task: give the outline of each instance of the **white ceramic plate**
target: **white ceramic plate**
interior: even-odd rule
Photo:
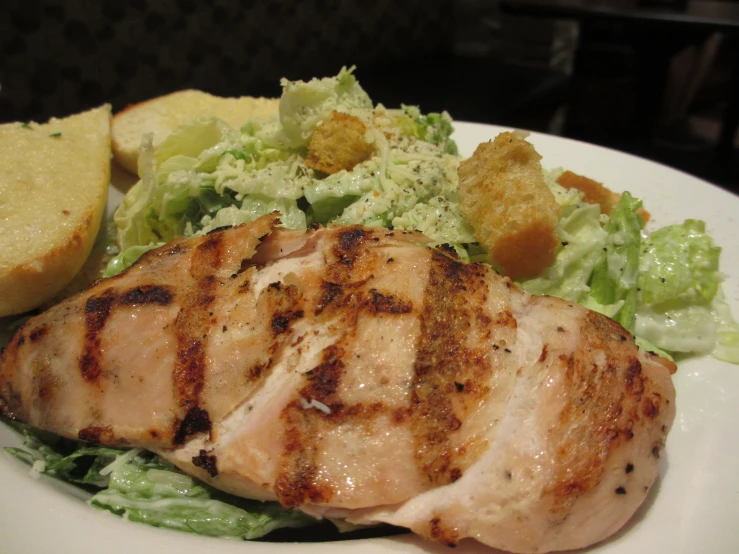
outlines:
[[[674,379],[677,390],[677,418],[668,440],[660,477],[643,506],[621,532],[604,543],[587,551],[600,553],[739,553],[739,367],[705,357],[682,362]],[[0,551],[10,554],[53,552],[57,554],[160,552],[230,554],[330,554],[351,551],[356,554],[446,552],[451,550],[411,536],[334,543],[302,544],[249,543],[204,538],[129,522],[89,507],[69,489],[47,478],[31,479],[28,468],[4,455],[0,455]],[[599,180],[615,191],[628,190],[642,199],[652,215],[651,227],[681,222],[687,218],[704,219],[712,236],[723,249],[721,270],[729,276],[723,286],[735,317],[739,315],[739,249],[736,244],[739,212],[739,197],[688,175],[645,160],[592,145],[534,133],[529,138],[543,157],[544,167],[563,167]],[[478,143],[492,139],[503,128],[458,122],[456,137],[462,154],[470,155]],[[493,550],[465,541],[454,552],[458,554],[489,553]],[[0,425],[0,447],[18,443],[16,436]],[[111,205],[120,199],[120,192],[111,188]]]

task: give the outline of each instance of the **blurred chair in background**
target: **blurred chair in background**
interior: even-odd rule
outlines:
[[[395,107],[403,102],[418,105],[425,111],[448,110],[455,118],[545,130],[554,113],[566,100],[567,69],[549,59],[551,38],[539,26],[535,33],[519,37],[501,30],[496,0],[377,0],[370,5],[358,0],[320,0],[252,2],[216,0],[206,3],[189,0],[133,0],[122,3],[96,2],[89,0],[15,0],[6,4],[4,18],[0,19],[0,120],[46,120],[108,102],[118,111],[126,105],[177,90],[195,88],[223,96],[256,95],[279,96],[279,78],[300,79],[336,74],[343,65],[357,65],[357,76],[374,101]]]
[[[382,63],[404,64],[414,59],[450,51],[453,39],[453,2],[449,0],[374,1],[371,6],[358,0],[319,0],[247,2],[236,0],[213,0],[205,3],[194,0],[134,0],[114,3],[85,0],[16,0],[4,3],[4,17],[0,19],[0,116],[3,121],[64,115],[108,101],[117,110],[128,104],[184,88],[196,88],[224,96],[253,95],[279,96],[279,78],[302,79],[336,74],[342,65],[357,64],[362,72]]]
[[[394,105],[402,102],[418,104],[426,111],[448,110],[455,119],[495,124],[532,130],[547,131],[567,99],[572,59],[576,43],[572,26],[532,21],[514,28],[517,22],[505,20],[498,10],[499,0],[456,0],[455,5],[455,29],[453,47],[449,52],[420,59],[404,68],[387,66],[376,76],[362,73],[361,81],[374,99]]]
[[[534,18],[544,21],[568,20],[580,22],[580,30],[570,91],[561,134],[627,151],[662,162],[739,191],[739,150],[734,146],[739,118],[739,2],[715,0],[500,0],[501,12],[524,21]]]

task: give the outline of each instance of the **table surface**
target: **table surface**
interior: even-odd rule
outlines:
[[[670,6],[653,2],[645,2],[637,0],[501,0],[501,11],[508,14],[570,19],[604,18],[659,23],[664,23],[711,27],[717,29],[739,32],[739,2],[728,2],[703,0],[686,2],[681,6]]]

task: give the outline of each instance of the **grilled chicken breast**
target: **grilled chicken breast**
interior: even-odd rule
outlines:
[[[466,537],[513,552],[539,552],[583,547],[606,538],[620,528],[642,502],[659,471],[659,460],[675,411],[675,393],[666,361],[639,350],[623,327],[603,316],[557,298],[530,296],[483,264],[463,264],[452,252],[427,247],[419,233],[353,226],[303,231],[276,229],[279,220],[269,215],[248,225],[174,242],[144,255],[134,266],[26,322],[4,352],[0,366],[0,409],[5,415],[66,436],[98,443],[146,447],[220,489],[251,498],[276,501],[318,516],[343,517],[358,523],[389,522],[451,546]]]

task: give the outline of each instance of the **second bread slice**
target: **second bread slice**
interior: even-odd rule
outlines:
[[[249,97],[225,98],[216,96],[197,90],[183,90],[129,106],[114,116],[112,126],[112,148],[116,161],[133,173],[138,173],[138,152],[142,136],[146,133],[154,133],[153,143],[155,147],[180,125],[196,118],[201,115],[213,115],[223,120],[232,127],[238,129],[250,118],[267,119],[278,114],[279,99]]]

